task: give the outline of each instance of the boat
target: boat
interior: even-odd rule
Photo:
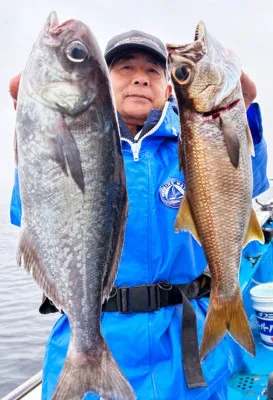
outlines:
[[[42,375],[42,371],[39,371],[39,372],[26,381],[4,397],[2,400],[17,400],[21,399],[28,400],[40,400],[41,398],[41,387]]]
[[[255,286],[262,283],[273,282],[273,185],[269,190],[257,198],[253,200],[253,207],[255,210],[260,224],[263,230],[265,238],[265,242],[263,245],[257,242],[250,243],[243,251],[239,276],[240,285],[242,291],[245,308],[252,330],[256,347],[256,358],[252,357],[242,350],[242,357],[236,361],[236,366],[233,373],[228,382],[228,400],[267,400],[268,377],[273,371],[273,346],[271,351],[263,345],[260,336],[258,322],[252,304],[250,290]],[[41,390],[42,370],[4,397],[2,400],[41,400]]]

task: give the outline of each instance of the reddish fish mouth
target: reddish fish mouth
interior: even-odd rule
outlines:
[[[214,119],[218,118],[222,112],[225,112],[235,107],[240,101],[240,99],[233,101],[232,103],[225,107],[221,107],[207,112],[202,113],[204,117],[212,117]]]

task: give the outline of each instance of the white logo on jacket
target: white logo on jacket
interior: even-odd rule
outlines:
[[[181,201],[184,196],[185,190],[185,184],[180,180],[176,178],[171,178],[166,182],[162,185],[160,187],[159,191],[160,197],[162,202],[169,207],[174,208],[179,208]]]

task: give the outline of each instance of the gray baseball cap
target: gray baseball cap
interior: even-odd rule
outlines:
[[[106,61],[109,66],[114,58],[120,53],[130,50],[137,49],[141,50],[145,50],[159,57],[162,61],[165,66],[166,64],[167,56],[167,52],[165,47],[162,41],[158,38],[154,36],[138,30],[132,30],[115,36],[108,42],[106,47],[104,56]]]

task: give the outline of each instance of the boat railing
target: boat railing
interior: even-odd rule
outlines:
[[[29,393],[34,389],[41,383],[42,379],[42,371],[40,371],[18,387],[11,392],[3,398],[1,399],[4,400],[17,400],[21,399]]]

